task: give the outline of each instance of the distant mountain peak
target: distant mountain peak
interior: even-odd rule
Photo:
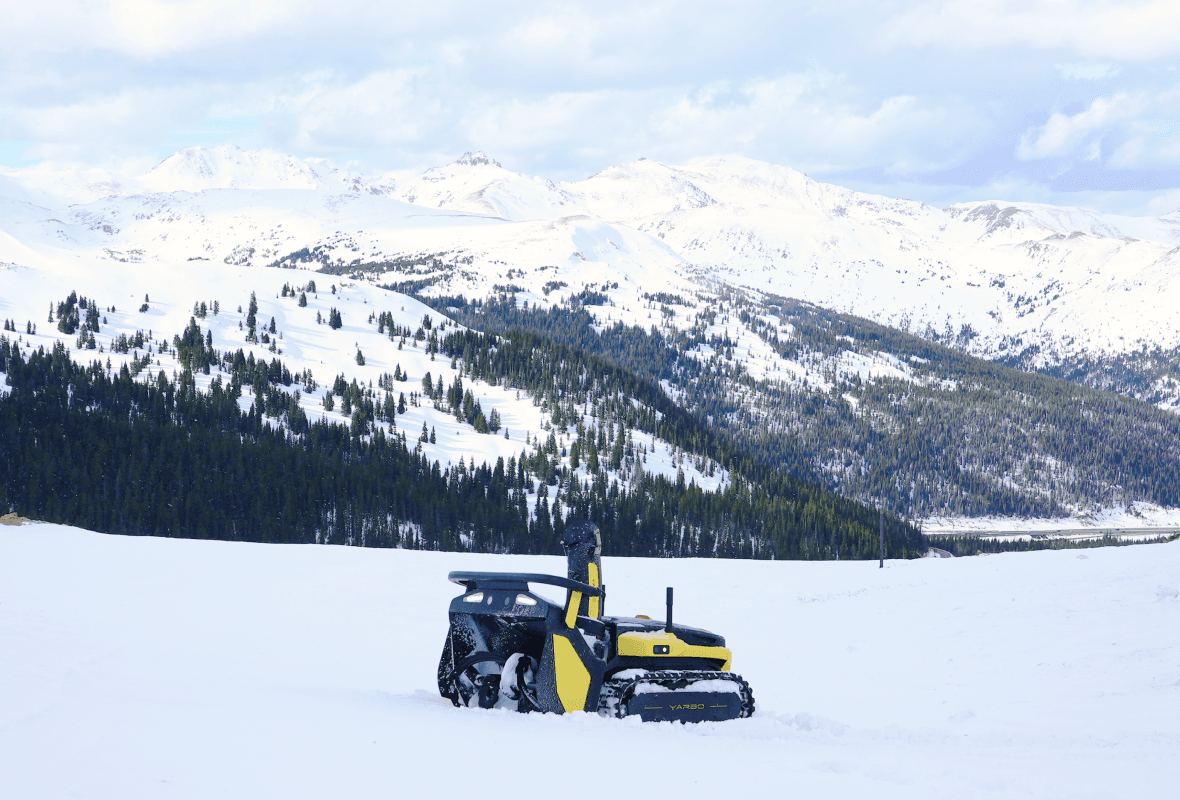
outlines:
[[[491,165],[502,169],[501,164],[490,157],[482,151],[477,151],[473,153],[469,151],[452,163],[457,165],[468,166],[472,166]]]
[[[220,145],[210,148],[196,146],[179,151],[170,156],[140,178],[140,184],[149,191],[161,192],[182,190],[196,192],[208,189],[240,188],[245,189],[275,189],[279,188],[310,189],[322,188],[323,178],[310,164],[286,154],[267,149],[244,150],[236,145]]]

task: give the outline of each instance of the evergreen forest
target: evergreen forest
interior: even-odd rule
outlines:
[[[541,309],[519,306],[511,293],[471,303],[462,297],[419,298],[445,309],[465,325],[487,331],[525,331],[603,358],[653,382],[665,381],[676,390],[678,405],[720,441],[752,462],[912,519],[932,515],[1066,516],[1077,510],[1143,501],[1169,506],[1180,505],[1180,416],[1140,400],[1055,376],[1026,371],[967,355],[957,347],[970,331],[920,336],[792,299],[766,295],[755,298],[727,287],[719,298],[651,297],[653,308],[683,307],[700,314],[701,326],[687,331],[665,326],[598,325],[588,308],[608,301],[603,295],[584,291],[566,303]],[[735,354],[733,340],[702,332],[716,314],[758,335],[785,358],[823,372],[827,387],[753,378]],[[841,368],[849,354],[902,366],[910,377],[863,380]],[[767,315],[792,329],[786,339],[765,323]],[[713,353],[706,359],[698,355],[703,345]]]
[[[0,437],[7,457],[0,463],[0,504],[24,516],[112,533],[271,542],[325,543],[487,552],[557,553],[565,520],[585,516],[601,525],[607,555],[740,557],[792,559],[873,558],[878,554],[878,512],[758,462],[717,437],[650,383],[618,365],[527,333],[506,337],[466,331],[441,338],[441,347],[471,378],[509,380],[552,409],[557,423],[576,401],[590,402],[610,424],[578,440],[600,466],[592,482],[579,482],[546,440],[527,458],[444,468],[424,457],[415,440],[396,428],[397,403],[375,391],[339,380],[329,391],[352,407],[351,425],[309,421],[297,404],[298,387],[315,390],[310,374],[292,374],[277,357],[269,361],[213,349],[194,322],[172,342],[184,370],[170,379],[162,370],[153,376],[140,361],[114,371],[97,360],[84,367],[61,344],[24,355],[7,337],[0,337],[0,357],[9,391],[0,398]],[[626,486],[607,480],[607,466],[633,458],[625,438],[628,427],[653,429],[693,453],[707,453],[734,471],[733,481],[715,493],[637,470]],[[896,515],[883,515],[888,556],[909,558],[926,552],[924,536]],[[452,404],[459,415],[469,394],[461,386],[435,389],[434,402]],[[195,373],[215,374],[209,392],[196,391]],[[247,411],[238,404],[245,391],[253,398]]]

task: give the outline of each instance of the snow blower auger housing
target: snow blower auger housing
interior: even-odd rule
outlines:
[[[751,716],[755,703],[749,684],[729,670],[732,658],[723,636],[672,622],[673,592],[667,588],[667,620],[603,616],[606,592],[602,582],[600,533],[593,522],[571,522],[564,535],[569,577],[527,573],[451,572],[448,578],[465,589],[449,606],[450,626],[438,668],[439,691],[457,706],[552,712],[591,711],[617,718],[635,714],[645,721],[718,721]],[[564,606],[530,590],[530,583],[566,589]]]

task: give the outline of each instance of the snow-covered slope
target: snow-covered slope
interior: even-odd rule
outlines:
[[[138,178],[134,185],[135,190],[148,193],[198,192],[208,189],[290,189],[344,191],[362,191],[381,195],[393,190],[394,182],[390,180],[369,179],[339,170],[326,163],[299,159],[269,150],[243,150],[231,144],[212,148],[194,147],[177,152]]]
[[[118,182],[96,174],[5,173],[0,189],[9,199],[0,210],[0,262],[35,268],[48,263],[138,261],[164,270],[190,269],[194,258],[241,266],[360,267],[378,283],[407,285],[430,294],[479,298],[512,293],[532,307],[558,304],[585,290],[603,292],[611,304],[590,308],[600,323],[663,324],[688,330],[715,302],[724,283],[762,294],[794,297],[940,339],[993,359],[1023,354],[1024,365],[1047,365],[1153,347],[1180,348],[1180,324],[1172,311],[1180,302],[1180,212],[1157,219],[1119,217],[1073,208],[989,201],[935,209],[918,202],[869,195],[814,181],[796,170],[739,157],[715,157],[679,167],[643,160],[607,169],[584,181],[560,184],[511,172],[481,151],[407,178],[368,178],[277,153],[224,147],[181,150],[141,177]],[[697,309],[652,320],[649,298],[658,294],[700,298]],[[752,338],[755,366],[769,357]]]
[[[265,361],[279,357],[292,373],[310,372],[319,388],[312,392],[298,382],[284,390],[295,396],[310,419],[350,423],[340,406],[325,410],[322,396],[338,375],[364,386],[380,386],[384,376],[400,373],[405,379],[388,386],[395,401],[404,393],[410,403],[396,427],[409,438],[411,450],[423,427],[436,431],[436,441],[421,444],[425,455],[443,466],[489,464],[533,451],[551,428],[550,415],[517,389],[464,379],[487,414],[496,409],[508,434],[486,435],[427,402],[413,403],[427,373],[439,385],[450,385],[460,373],[456,366],[427,352],[426,343],[410,338],[403,345],[380,329],[376,317],[387,312],[395,325],[413,332],[428,317],[434,330],[454,331],[455,323],[411,297],[382,288],[374,281],[255,265],[302,247],[328,241],[334,253],[385,247],[432,253],[460,244],[479,256],[480,283],[520,278],[486,256],[516,247],[528,248],[533,281],[565,279],[573,286],[620,281],[631,286],[676,258],[642,235],[589,218],[537,222],[516,226],[485,217],[424,209],[381,196],[274,189],[264,191],[222,190],[109,198],[69,210],[65,220],[45,219],[45,208],[0,200],[0,319],[15,320],[22,353],[63,343],[80,363],[109,362],[116,371],[145,352],[113,352],[116,339],[143,331],[153,360],[144,377],[179,369],[168,345],[193,317],[196,303],[213,309],[199,323],[217,351],[243,351]],[[637,435],[645,471],[675,479],[680,468],[699,486],[713,490],[728,480],[726,471],[701,461],[703,471],[662,439]],[[47,314],[73,290],[101,306],[102,316],[93,351],[79,347],[75,336],[61,333]],[[257,296],[259,326],[274,326],[274,345],[248,340],[244,324],[251,293]],[[326,324],[332,308],[342,313],[343,326],[335,331]],[[557,441],[565,449],[575,437],[562,429]],[[203,391],[217,374],[196,376]],[[626,485],[632,476],[613,471],[609,476]],[[254,398],[248,387],[240,405],[247,410]],[[307,295],[302,307],[288,286]],[[356,231],[356,237],[333,232],[333,228]],[[595,425],[585,408],[585,424]]]
[[[122,193],[125,189],[124,182],[107,170],[101,169],[77,170],[38,166],[30,168],[0,168],[0,197],[11,200],[26,201],[47,207],[60,208],[76,203],[86,203],[101,198]]]
[[[740,157],[715,157],[681,167],[643,160],[606,169],[584,181],[555,185],[508,172],[480,152],[399,185],[398,197],[425,206],[490,214],[513,220],[569,215],[572,209],[658,238],[700,274],[763,292],[796,297],[929,335],[967,334],[971,351],[994,359],[1037,345],[1044,363],[1082,353],[1122,353],[1142,345],[1180,346],[1180,330],[1169,311],[1179,300],[1168,281],[1173,249],[1180,244],[1180,216],[1146,219],[1099,214],[1084,209],[989,201],[935,209],[918,202],[864,194],[815,181],[792,169]]]
[[[975,223],[980,238],[993,238],[1013,243],[1056,235],[1086,234],[1104,238],[1139,238],[1180,245],[1180,219],[1166,217],[1160,218],[1141,218],[1102,214],[1087,209],[1028,203],[1004,203],[996,201],[954,204],[945,210],[951,217],[967,223]]]
[[[1142,342],[1172,346],[1180,344],[1180,331],[1170,311],[1180,299],[1162,279],[1170,274],[1172,251],[1180,241],[1180,221],[1173,218],[1141,219],[1101,215],[1090,211],[1030,204],[976,203],[938,210],[916,202],[862,194],[812,180],[792,169],[726,156],[678,168],[644,161],[610,169],[581,183],[562,185],[597,214],[659,237],[686,260],[751,289],[796,297],[920,332],[959,333],[966,324],[974,331],[973,352],[992,357],[1037,343],[1049,355],[1081,350],[1121,352]]]
[[[116,537],[45,524],[0,528],[0,783],[7,798],[87,798],[431,797],[454,793],[504,799],[559,786],[563,795],[588,798],[618,789],[629,796],[756,797],[992,798],[1171,797],[1180,775],[1175,753],[1180,746],[1180,543],[908,562],[790,562],[606,559],[611,612],[660,615],[664,586],[675,585],[678,619],[723,633],[757,698],[753,719],[693,726],[453,708],[437,695],[435,672],[455,586],[445,580],[453,568],[565,573],[562,559]],[[598,769],[571,767],[571,754],[590,754]]]
[[[197,147],[184,150],[170,156],[140,178],[140,184],[145,191],[156,192],[184,191],[195,192],[213,188],[271,189],[276,188],[311,189],[323,188],[320,177],[305,161],[268,150],[244,151],[237,147],[224,145],[210,149]]]
[[[466,209],[424,207],[412,186],[401,191],[420,201],[413,205],[376,191],[333,191],[323,183],[309,188],[210,188],[114,196],[57,210],[6,201],[0,223],[0,261],[26,265],[65,265],[79,260],[104,264],[104,273],[118,269],[109,262],[155,264],[157,269],[192,271],[196,261],[216,261],[245,268],[272,265],[318,269],[322,265],[370,265],[369,275],[379,282],[398,282],[408,277],[436,282],[432,291],[481,297],[500,291],[517,291],[522,302],[552,304],[582,290],[614,287],[633,309],[644,291],[691,291],[695,284],[682,273],[686,263],[665,244],[630,227],[608,223],[576,206],[571,214],[520,214],[530,219],[509,223],[509,199],[522,200],[516,209],[529,208],[526,190],[540,186],[475,157],[447,173],[479,173],[461,188],[483,185],[501,206]],[[237,176],[229,166],[213,174],[201,174],[204,154],[185,151],[168,174],[177,183],[280,184],[278,167]],[[296,184],[314,179],[312,174],[292,167],[286,175]],[[537,189],[560,210],[561,194],[550,186]],[[250,163],[270,163],[258,156]],[[464,205],[463,196],[450,205]],[[508,198],[506,184],[516,193]],[[20,294],[13,294],[14,311]]]
[[[322,160],[297,158],[270,150],[244,150],[232,144],[214,147],[193,147],[178,151],[141,175],[119,177],[106,168],[81,170],[41,167],[0,169],[0,197],[28,201],[55,208],[88,203],[104,198],[146,193],[200,192],[209,189],[291,189],[388,194],[394,190],[395,182],[391,177],[367,177],[341,170]]]
[[[628,164],[609,168],[580,183],[566,184],[568,190],[578,195],[587,208],[606,218],[622,220],[631,220],[686,209],[702,208],[715,205],[716,201],[677,170],[646,159]]]
[[[694,285],[676,271],[683,261],[658,240],[582,213],[512,223],[498,214],[429,208],[395,199],[384,192],[331,185],[340,176],[274,153],[193,149],[175,155],[143,179],[168,191],[112,195],[84,204],[53,208],[0,198],[0,318],[17,321],[24,351],[62,341],[81,362],[112,360],[115,370],[137,353],[111,353],[116,339],[143,331],[149,335],[154,363],[148,373],[178,368],[166,345],[185,328],[196,303],[219,301],[221,311],[200,321],[218,351],[242,350],[268,360],[277,353],[292,372],[309,371],[321,388],[300,398],[308,417],[348,422],[339,412],[322,408],[323,389],[339,375],[369,386],[400,369],[406,380],[392,396],[405,392],[411,401],[398,427],[414,441],[423,425],[436,430],[437,442],[422,445],[427,456],[443,465],[492,463],[533,450],[547,433],[549,416],[517,391],[472,381],[471,388],[484,410],[496,410],[513,438],[480,435],[445,411],[411,402],[426,374],[449,385],[459,372],[450,364],[432,360],[421,342],[409,341],[404,349],[379,330],[375,315],[390,311],[396,324],[412,331],[429,315],[437,329],[446,319],[407,296],[379,288],[411,278],[438,282],[437,291],[482,296],[498,291],[516,291],[521,302],[554,303],[576,292],[614,288],[630,299],[627,312],[637,322],[651,313],[639,307],[639,294],[654,286],[689,291]],[[60,334],[46,315],[73,290],[105,309],[93,351],[79,348],[73,335]],[[674,478],[683,465],[688,480],[712,489],[726,482],[726,471],[702,465],[703,473],[665,442],[649,437],[642,441],[645,471]],[[260,324],[276,321],[276,349],[247,341],[243,313],[252,291],[258,294]],[[376,264],[363,281],[306,272],[321,265]],[[285,285],[303,287],[313,277],[318,285],[303,308],[281,291]],[[344,328],[334,332],[325,325],[332,307],[344,314]],[[472,157],[455,169],[504,171]],[[601,311],[604,322],[620,315],[608,306]],[[35,335],[23,334],[33,321],[39,326]],[[356,363],[358,348],[366,355],[366,365]],[[562,431],[561,446],[569,446],[569,435]],[[137,311],[148,296],[148,311]],[[613,474],[626,485],[629,476]]]
[[[514,221],[545,219],[580,213],[581,209],[573,198],[548,180],[527,177],[504,169],[482,152],[466,153],[450,165],[433,168],[400,183],[395,196],[405,201],[430,207],[445,208],[495,216]]]
[[[516,283],[545,304],[562,298],[538,291],[554,278],[479,280],[490,263],[534,274],[537,263],[537,220],[585,219],[635,231],[667,248],[655,262],[764,292],[795,297],[930,335],[969,331],[971,351],[993,358],[1038,345],[1044,362],[1082,353],[1124,352],[1142,345],[1180,346],[1180,329],[1170,312],[1180,298],[1171,282],[1180,235],[1180,212],[1158,219],[1118,217],[1080,209],[995,201],[961,204],[940,210],[916,202],[863,194],[816,181],[794,170],[741,157],[715,157],[679,167],[643,160],[607,169],[585,181],[560,184],[511,172],[482,152],[465,154],[453,163],[400,179],[368,178],[271,151],[220,147],[181,150],[138,178],[118,182],[105,173],[7,172],[0,195],[50,207],[54,219],[90,224],[100,219],[114,229],[100,247],[173,255],[180,242],[203,251],[185,254],[258,265],[305,248],[331,251],[332,261],[395,260],[428,253],[460,252],[473,259],[468,274],[439,281],[438,291],[487,295],[498,284]],[[457,236],[381,238],[379,220],[406,214],[383,206],[347,206],[359,198],[388,196],[419,207],[521,223],[483,243],[459,217]],[[278,236],[254,207],[275,205],[258,190],[289,190],[284,234]],[[210,216],[208,199],[186,209],[189,194],[211,190],[239,192],[215,202],[228,213]],[[160,227],[113,224],[109,218],[147,215],[170,218],[167,239]],[[577,244],[562,254],[549,247],[543,258],[580,259]],[[662,291],[660,270],[642,282],[646,291]],[[63,208],[83,198],[86,207]]]

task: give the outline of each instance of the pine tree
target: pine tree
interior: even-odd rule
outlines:
[[[258,339],[256,332],[256,318],[258,307],[255,293],[252,292],[250,298],[246,320],[246,324],[248,330],[246,338],[247,341],[257,343]]]
[[[359,437],[365,435],[368,431],[368,422],[366,413],[363,408],[358,408],[353,412],[351,421],[350,432],[354,437]]]

